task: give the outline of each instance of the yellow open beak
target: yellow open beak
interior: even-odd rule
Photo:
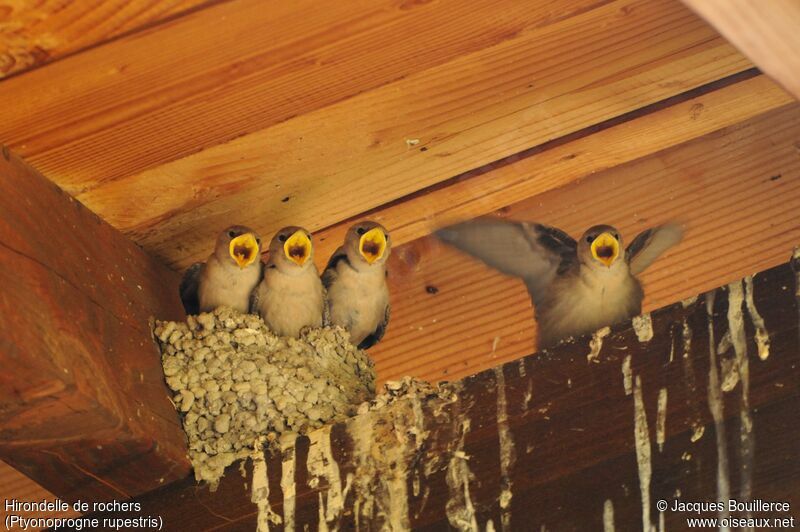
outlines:
[[[608,267],[612,265],[619,255],[619,243],[610,233],[604,232],[594,239],[591,245],[591,249],[593,257],[601,262]]]
[[[257,259],[259,252],[259,247],[255,236],[251,233],[245,233],[233,239],[232,239],[229,245],[229,254],[241,269],[251,264]]]
[[[301,230],[297,230],[284,242],[284,253],[288,259],[300,266],[304,265],[311,255],[311,241],[305,231]]]
[[[382,229],[376,227],[365,233],[361,236],[359,244],[359,250],[361,254],[366,260],[368,264],[372,264],[383,257],[386,247],[386,237]]]

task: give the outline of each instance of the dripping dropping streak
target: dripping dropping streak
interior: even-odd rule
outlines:
[[[659,452],[663,452],[663,448],[665,440],[666,419],[667,411],[667,404],[668,394],[667,389],[662,387],[659,392],[657,407],[656,432],[656,438],[659,449]]]
[[[689,393],[686,394],[686,403],[691,409],[693,416],[692,422],[693,432],[691,439],[692,442],[697,441],[702,435],[704,431],[704,426],[701,413],[698,405],[695,399],[697,396],[697,390],[696,377],[693,365],[691,351],[692,331],[685,317],[682,324],[682,336],[683,350],[682,355],[684,376]]]
[[[614,512],[613,503],[610,499],[607,499],[604,504],[603,521],[603,532],[615,532],[614,516]]]
[[[652,319],[649,313],[646,313],[632,318],[632,325],[639,341],[640,342],[649,342],[653,337]]]
[[[313,488],[318,488],[320,479],[324,478],[327,482],[326,493],[326,501],[322,497],[322,489],[319,494],[320,499],[319,512],[319,529],[327,529],[327,523],[334,522],[339,518],[344,507],[344,500],[341,479],[338,465],[333,457],[331,442],[331,426],[327,425],[308,434],[310,443],[307,461],[307,469],[309,476],[308,485]]]
[[[755,443],[752,430],[753,425],[749,399],[749,363],[742,307],[744,298],[742,282],[736,282],[729,285],[728,323],[738,368],[739,378],[741,385],[740,416],[740,495],[743,500],[750,500],[752,493],[752,468],[754,460]],[[752,516],[752,512],[747,512],[748,519]]]
[[[718,463],[717,464],[717,484],[718,500],[725,501],[729,500],[730,494],[728,471],[728,461],[723,413],[723,401],[717,365],[717,359],[715,346],[713,320],[713,310],[716,291],[706,293],[706,305],[708,324],[709,362],[709,374],[708,401],[715,427]],[[719,519],[726,519],[730,514],[724,505],[723,509],[719,511]],[[721,531],[725,532],[729,531],[729,527],[720,527]]]
[[[650,519],[650,485],[652,473],[651,450],[648,427],[642,392],[641,378],[637,375],[634,382],[634,431],[636,455],[639,474],[639,479],[642,503],[642,520],[644,532],[650,532],[655,529]]]
[[[458,426],[460,434],[457,445],[449,461],[446,474],[446,480],[449,490],[449,499],[445,505],[446,514],[451,525],[461,532],[479,532],[474,508],[469,489],[469,483],[472,476],[467,461],[468,457],[463,452],[465,437],[470,428],[470,419],[464,418]]]
[[[257,532],[269,532],[269,522],[277,525],[281,523],[281,517],[272,511],[269,502],[269,489],[267,467],[263,452],[259,452],[258,455],[253,457],[253,476],[251,494],[251,502],[255,503],[258,507],[257,526]]]
[[[767,332],[763,318],[757,310],[754,300],[754,293],[753,280],[752,276],[745,277],[745,297],[747,308],[755,329],[755,338],[758,350],[758,355],[761,360],[765,360],[769,357],[770,351],[770,341],[768,332]]]
[[[497,422],[499,439],[501,484],[501,490],[499,502],[501,513],[501,527],[504,532],[511,530],[511,516],[510,505],[512,497],[510,471],[515,461],[515,451],[513,439],[508,422],[505,380],[502,366],[494,368],[496,380],[497,406]]]
[[[296,458],[295,449],[296,436],[288,434],[281,437],[280,444],[282,455],[282,472],[280,485],[283,495],[284,530],[287,532],[293,532],[295,523],[295,500],[296,494],[295,471],[296,467],[295,462]]]
[[[610,327],[606,326],[594,332],[591,340],[590,341],[590,351],[587,355],[587,361],[592,362],[599,362],[597,359],[602,348],[604,338],[610,334]]]
[[[632,386],[631,358],[631,355],[627,355],[624,359],[622,364],[623,382],[624,387],[626,395],[630,395],[633,389]]]
[[[530,402],[532,398],[532,381],[533,380],[529,379],[527,385],[526,390],[523,397],[523,410],[527,410]]]
[[[355,480],[356,496],[353,513],[356,520],[356,530],[360,529],[359,519],[364,518],[370,523],[376,514],[384,520],[380,530],[396,531],[409,529],[408,488],[408,465],[411,455],[421,447],[425,437],[421,408],[418,398],[414,397],[393,404],[382,413],[372,412],[354,417],[348,423],[348,432],[353,442],[353,459],[356,465]],[[346,495],[343,491],[343,500]]]

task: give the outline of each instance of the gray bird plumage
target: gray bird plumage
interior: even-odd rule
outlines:
[[[662,254],[681,240],[683,232],[679,226],[671,223],[646,230],[637,236],[626,250],[620,234],[613,226],[601,225],[591,227],[577,242],[561,230],[537,223],[511,222],[495,219],[479,219],[450,226],[435,232],[441,240],[479,259],[503,273],[521,278],[525,283],[533,303],[538,324],[538,348],[551,347],[566,337],[582,335],[640,314],[643,292],[636,275],[642,272]]]
[[[298,337],[303,327],[321,327],[323,323],[324,291],[319,275],[313,260],[313,247],[310,233],[299,227],[286,227],[277,232],[270,243],[269,250],[269,259],[264,269],[263,277],[253,295],[251,306],[252,312],[257,312],[272,331],[281,336]]]
[[[390,308],[386,264],[392,248],[388,233],[384,227],[375,222],[366,221],[353,225],[347,232],[344,243],[330,258],[321,278],[327,292],[328,315],[330,323],[347,329],[352,343],[362,349],[367,349],[378,343],[384,335],[390,318]]]
[[[227,306],[242,312],[248,312],[251,294],[258,283],[262,274],[262,264],[260,260],[261,240],[257,233],[245,226],[235,225],[227,228],[218,235],[214,250],[205,263],[196,263],[189,267],[184,274],[179,289],[180,296],[187,315],[195,315],[201,312],[209,312],[221,306]]]

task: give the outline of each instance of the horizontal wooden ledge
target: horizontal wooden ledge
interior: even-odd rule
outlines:
[[[653,312],[653,339],[641,343],[630,324],[620,324],[606,337],[595,364],[586,360],[588,337],[490,370],[453,385],[455,397],[416,396],[295,440],[281,456],[267,457],[266,467],[258,471],[269,492],[264,501],[279,518],[297,527],[379,528],[391,520],[413,530],[440,530],[463,519],[483,529],[489,521],[534,529],[562,525],[574,530],[600,529],[611,504],[616,525],[660,522],[654,502],[660,499],[706,500],[724,497],[786,501],[795,508],[800,492],[798,455],[793,451],[800,429],[793,421],[800,402],[800,367],[797,363],[799,308],[796,296],[797,272],[786,264],[708,293],[687,306],[677,304]],[[196,530],[231,530],[254,526],[259,517],[266,528],[266,505],[259,510],[251,500],[252,469],[248,466],[245,481],[233,467],[214,494],[186,479],[137,498],[145,513],[162,515],[167,528],[178,523]],[[770,343],[770,356],[762,360],[755,340],[756,315],[762,318]],[[723,392],[720,382],[743,364],[737,385]],[[682,516],[664,513],[667,524],[680,528]],[[732,345],[720,341],[728,333],[743,340]],[[328,456],[318,466],[314,456]]]

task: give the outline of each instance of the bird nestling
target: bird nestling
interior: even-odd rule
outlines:
[[[482,219],[449,226],[436,232],[437,237],[506,274],[522,278],[526,285],[533,303],[538,324],[538,345],[540,349],[554,346],[565,338],[591,333],[603,327],[626,320],[640,314],[644,293],[637,277],[662,254],[681,240],[684,231],[680,226],[670,223],[646,230],[638,235],[625,250],[620,233],[610,225],[597,225],[587,230],[577,242],[561,230],[537,223],[511,222],[495,219]]]
[[[235,225],[227,228],[218,235],[214,251],[204,263],[196,263],[187,269],[180,284],[180,296],[187,315],[195,315],[201,312],[209,312],[221,306],[227,306],[242,312],[248,312],[251,294],[259,282],[262,272],[262,264],[260,260],[261,240],[256,232],[245,226]]]
[[[313,260],[313,247],[310,233],[302,228],[293,226],[280,229],[272,239],[269,246],[269,260],[265,266],[263,278],[254,293],[251,305],[251,310],[258,313],[270,329],[279,336],[298,337],[303,327],[322,327],[324,303],[324,290],[316,267]]]
[[[378,343],[385,333],[390,315],[389,295],[386,265],[391,249],[390,237],[385,228],[376,222],[366,221],[354,225],[347,231],[343,245],[331,256],[322,276],[322,281],[327,291],[328,312],[330,324],[341,326],[350,332],[350,342],[362,349],[366,349]]]

